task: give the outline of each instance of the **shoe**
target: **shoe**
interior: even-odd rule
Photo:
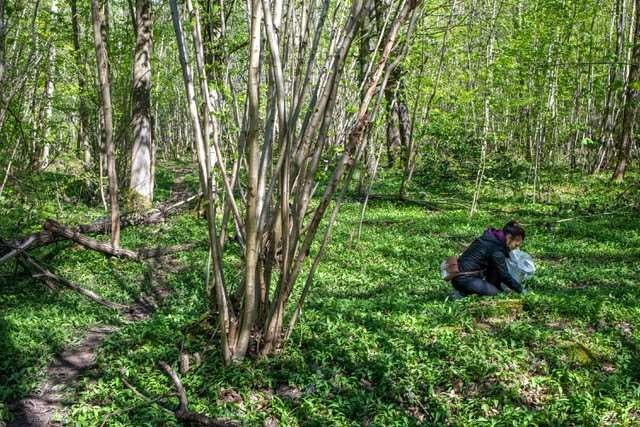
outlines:
[[[455,290],[449,294],[449,299],[454,300],[459,300],[465,298],[465,295],[460,292],[461,291]]]

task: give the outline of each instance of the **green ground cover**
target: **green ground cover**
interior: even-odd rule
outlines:
[[[144,404],[122,383],[122,375],[153,399],[173,391],[157,364],[161,359],[176,366],[180,351],[202,354],[203,363],[182,376],[193,410],[237,420],[250,427],[276,419],[283,425],[581,425],[639,425],[640,419],[640,213],[628,204],[638,198],[638,176],[631,176],[625,185],[612,186],[605,177],[585,178],[554,172],[555,179],[546,178],[541,202],[532,205],[530,191],[516,178],[487,180],[478,214],[468,218],[469,180],[445,170],[440,177],[418,177],[411,202],[370,199],[360,240],[357,236],[361,205],[355,197],[345,204],[300,324],[283,354],[266,360],[252,360],[231,369],[223,369],[212,329],[197,323],[205,308],[203,284],[207,252],[202,248],[177,254],[179,269],[168,276],[172,294],[151,320],[125,325],[109,337],[99,351],[98,365],[75,390],[69,418],[73,425],[99,425],[110,414],[109,425],[178,425],[174,418],[154,405]],[[33,391],[47,363],[66,344],[81,337],[90,324],[121,322],[112,313],[70,292],[52,292],[22,275],[13,280],[11,265],[2,270],[0,293],[0,419],[8,417],[7,403]],[[447,301],[449,286],[438,278],[437,265],[443,257],[460,251],[488,225],[501,225],[513,217],[527,225],[528,233],[524,248],[537,262],[538,272],[529,285],[532,292],[525,296],[504,295],[493,299],[468,298],[457,302]],[[113,259],[66,244],[65,250],[51,246],[36,254],[61,274],[115,301],[128,302],[149,284],[147,265]],[[123,247],[163,245],[204,239],[205,224],[191,211],[159,226],[123,229]],[[40,219],[52,215],[73,224],[102,214],[83,205],[44,200],[30,210],[8,198],[0,202],[9,214],[0,221],[1,232],[15,234],[16,208],[33,213],[19,228],[23,232],[37,229]],[[383,176],[374,194],[391,194],[397,187],[397,176]],[[172,174],[166,171],[162,181],[164,197],[168,197]],[[225,260],[231,272],[238,261],[232,253]]]

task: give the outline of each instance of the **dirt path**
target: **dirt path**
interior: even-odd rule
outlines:
[[[63,425],[59,420],[63,419],[66,411],[73,402],[69,400],[72,391],[77,383],[85,373],[95,366],[97,350],[108,335],[118,330],[122,326],[108,325],[96,325],[91,327],[81,341],[68,347],[56,357],[46,370],[45,378],[34,394],[14,404],[9,406],[15,418],[7,425],[13,427],[28,426],[39,427]],[[179,266],[171,255],[147,260],[148,268],[145,280],[145,289],[123,315],[124,323],[132,323],[148,319],[159,305],[169,295],[169,286],[166,277],[167,273],[177,271]],[[172,185],[169,200],[181,200],[188,192],[184,181],[186,170],[175,169],[176,178]]]
[[[63,419],[66,410],[73,402],[69,401],[69,394],[81,377],[96,364],[96,354],[99,347],[108,335],[118,330],[120,326],[106,325],[98,325],[91,328],[80,343],[70,346],[57,356],[51,365],[47,368],[45,378],[35,394],[24,399],[15,406],[13,412],[16,417],[7,425],[11,427],[26,426],[42,427],[56,425],[64,425],[58,420]],[[148,286],[123,316],[124,321],[131,323],[148,319],[159,304],[168,296],[169,289],[166,277],[167,272],[177,271],[177,265],[173,258],[167,257],[148,260],[149,267],[146,282]]]

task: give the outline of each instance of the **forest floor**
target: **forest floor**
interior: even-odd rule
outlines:
[[[176,268],[165,271],[168,297],[153,315],[135,323],[68,290],[52,291],[15,269],[13,262],[1,267],[0,278],[0,422],[9,420],[15,403],[31,395],[40,387],[60,354],[101,326],[115,325],[118,329],[105,336],[95,355],[95,365],[78,378],[67,392],[63,422],[82,425],[179,425],[161,405],[172,408],[176,403],[171,383],[158,366],[159,360],[177,366],[181,353],[191,355],[192,369],[182,376],[192,410],[237,421],[245,425],[463,425],[638,425],[640,421],[640,176],[632,174],[624,185],[611,185],[606,176],[584,178],[557,170],[543,180],[542,202],[532,203],[530,189],[517,179],[487,179],[476,216],[467,216],[473,179],[447,171],[416,178],[412,202],[400,202],[389,196],[398,188],[398,177],[386,173],[372,192],[381,196],[370,200],[358,240],[361,204],[356,196],[345,204],[300,323],[285,351],[273,358],[249,361],[238,367],[223,369],[213,330],[199,321],[205,308],[204,290],[207,250],[201,247],[174,255]],[[499,226],[511,218],[526,224],[528,233],[523,249],[533,256],[539,269],[528,285],[531,292],[523,297],[511,293],[487,300],[475,297],[449,302],[449,285],[438,278],[438,264],[444,257],[459,252],[489,225]],[[7,238],[38,230],[45,218],[55,218],[66,224],[86,223],[105,215],[102,210],[82,204],[82,179],[53,172],[14,183],[0,199],[0,236]],[[111,258],[66,242],[33,251],[33,255],[62,276],[117,302],[130,305],[149,288],[150,267],[145,263]],[[158,225],[123,229],[122,246],[132,248],[201,241],[206,234],[205,224],[192,210]],[[175,168],[159,168],[157,200],[169,199]],[[232,250],[225,258],[228,284],[238,283],[239,258]],[[159,403],[149,404],[134,393],[125,381]],[[185,183],[195,189],[198,180],[190,174]]]

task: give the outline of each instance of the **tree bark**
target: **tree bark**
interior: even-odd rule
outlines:
[[[260,60],[262,25],[262,6],[260,0],[251,0],[251,15],[250,46],[248,89],[248,127],[246,147],[246,156],[249,164],[247,175],[247,206],[245,224],[246,233],[245,238],[245,273],[243,309],[234,357],[234,361],[239,362],[244,359],[248,347],[250,335],[257,312],[257,299],[259,292],[256,270],[258,259],[257,228],[258,210],[258,178],[260,166],[258,144],[259,108]]]
[[[76,62],[78,83],[79,115],[79,123],[77,135],[77,147],[78,151],[82,150],[83,154],[83,164],[86,171],[91,170],[91,152],[90,145],[88,141],[89,120],[87,104],[85,99],[86,87],[85,73],[86,69],[80,45],[80,29],[78,17],[77,0],[70,0],[71,9],[72,31],[72,36]]]
[[[627,165],[629,161],[633,135],[634,119],[638,114],[640,99],[640,16],[640,0],[635,0],[635,29],[633,39],[633,51],[632,58],[629,70],[629,81],[625,90],[624,102],[622,118],[622,133],[618,148],[618,161],[612,179],[617,182],[623,181]]]
[[[45,101],[46,103],[43,120],[39,125],[43,127],[43,131],[41,135],[43,145],[42,148],[42,153],[39,165],[40,169],[45,169],[49,166],[51,146],[49,139],[51,124],[51,119],[53,112],[54,79],[54,75],[56,68],[56,57],[57,53],[55,44],[51,43],[48,55],[48,65],[46,70],[45,91]],[[57,4],[57,0],[52,0],[50,11],[52,15],[56,15],[58,11]]]
[[[120,238],[119,209],[118,198],[118,185],[116,172],[115,151],[113,136],[113,124],[111,94],[108,63],[106,30],[107,24],[105,20],[104,4],[99,4],[100,0],[92,0],[92,14],[94,38],[100,86],[100,90],[104,122],[104,145],[107,157],[107,169],[109,181],[109,189],[111,209],[111,243],[113,247],[118,247]]]
[[[90,249],[120,258],[125,258],[138,259],[138,254],[134,251],[113,246],[106,243],[100,242],[92,238],[85,236],[76,230],[63,226],[55,221],[51,220],[47,220],[44,225],[44,228],[48,231],[52,232],[54,235],[58,235],[75,242]]]
[[[387,103],[386,134],[387,154],[388,168],[393,168],[396,163],[398,152],[402,150],[404,141],[401,126],[402,126],[400,113],[402,98],[402,69],[399,67],[394,67],[391,71],[385,91],[385,96]],[[375,156],[372,156],[371,161],[375,163]]]
[[[618,91],[616,83],[621,66],[620,65],[623,55],[624,33],[623,28],[624,0],[615,0],[615,5],[612,4],[609,37],[609,47],[613,47],[615,51],[615,58],[613,63],[609,64],[607,91],[604,105],[600,133],[600,144],[593,169],[594,174],[598,173],[606,166],[609,149],[612,144],[613,135],[615,126],[618,95]],[[615,41],[611,39],[615,37]]]
[[[153,147],[152,136],[151,104],[150,100],[151,88],[152,27],[151,0],[137,0],[135,11],[135,26],[137,34],[134,58],[133,83],[133,142],[131,164],[130,194],[133,207],[137,209],[147,208],[153,200],[152,151]]]
[[[228,308],[228,299],[224,285],[215,222],[215,198],[209,182],[208,153],[204,144],[202,131],[200,123],[192,74],[186,52],[181,20],[176,0],[170,0],[173,25],[177,41],[179,57],[183,74],[183,78],[193,133],[193,140],[196,148],[200,185],[206,198],[209,241],[211,254],[211,260],[215,263],[213,276],[214,284],[212,292],[215,296],[219,317],[223,355],[224,362],[229,364],[233,355],[233,343],[228,341],[228,332],[235,322],[233,311]]]
[[[5,39],[6,41],[5,32],[5,0],[0,0],[0,86],[3,86],[3,81],[5,69]]]
[[[405,198],[407,189],[411,183],[416,164],[419,143],[414,140],[413,136],[418,110],[418,102],[422,95],[418,94],[414,102],[412,117],[409,121],[409,129],[406,146],[407,150],[402,180],[399,193],[401,198]],[[428,97],[423,120],[425,125],[429,122],[431,107],[439,86],[444,67],[448,37],[452,27],[456,8],[457,0],[452,0],[446,27],[445,28],[439,53],[438,64],[431,92]],[[419,75],[422,75],[428,58],[424,54],[423,49],[423,57],[421,62]]]

